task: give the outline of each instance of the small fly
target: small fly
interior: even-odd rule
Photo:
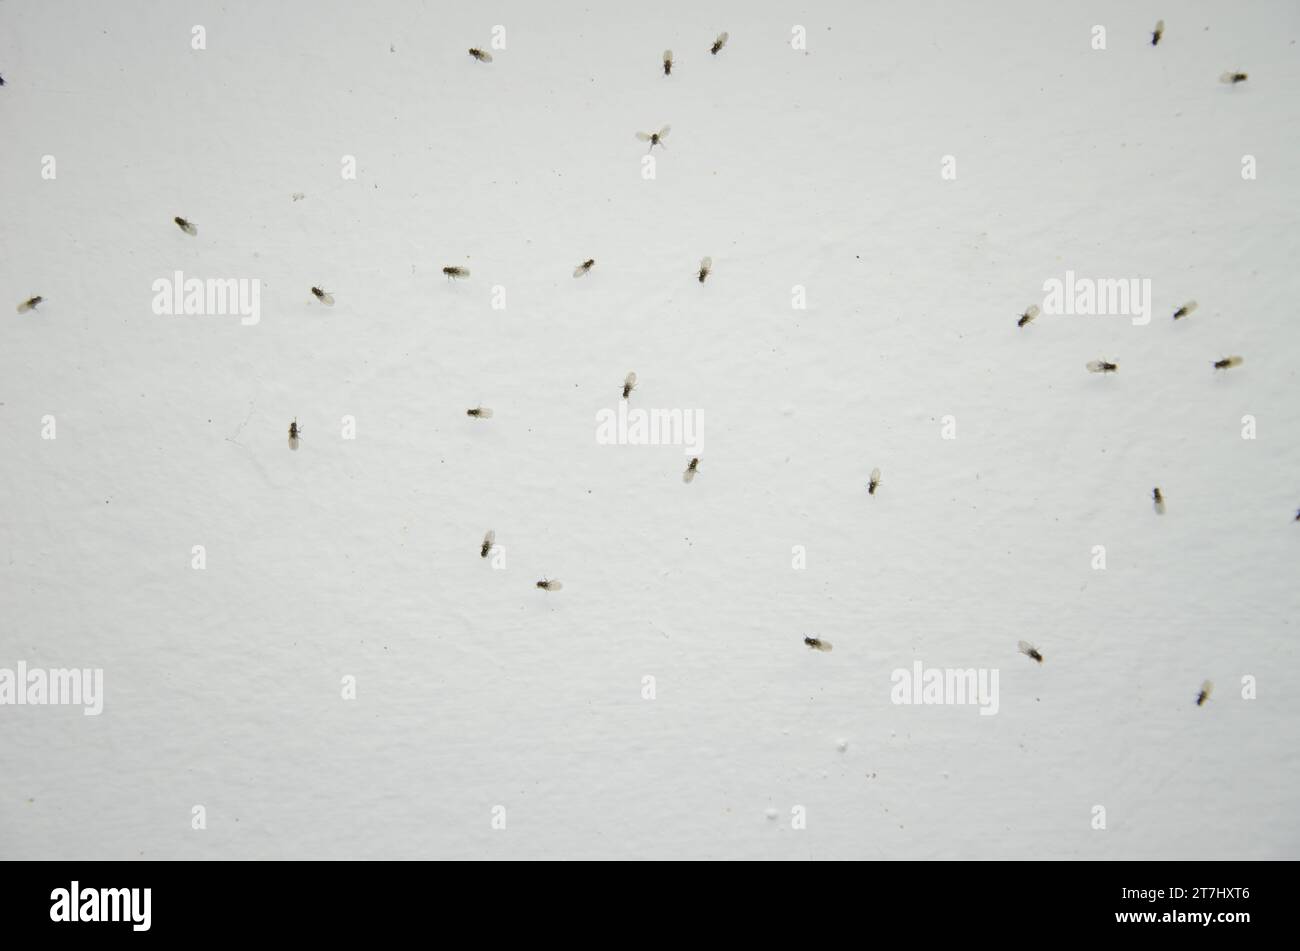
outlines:
[[[1221,83],[1235,85],[1248,80],[1248,74],[1244,72],[1230,72],[1222,73],[1219,78]]]
[[[494,60],[491,54],[479,48],[471,48],[467,51],[472,57],[481,62],[490,63]]]
[[[1019,315],[1017,326],[1022,328],[1034,320],[1039,314],[1041,309],[1036,305],[1030,305],[1023,313]]]
[[[327,306],[333,306],[335,302],[333,295],[322,288],[314,285],[311,289],[312,294],[323,304]]]
[[[1044,659],[1042,655],[1035,646],[1026,641],[1021,640],[1017,643],[1019,651],[1035,661],[1041,664]]]
[[[622,398],[625,400],[629,398],[630,394],[637,384],[637,374],[634,372],[629,372],[625,378],[622,394]]]
[[[1163,494],[1159,487],[1154,487],[1152,494],[1155,511],[1159,514],[1165,514],[1165,502]]]
[[[1104,360],[1094,360],[1085,365],[1089,372],[1098,373],[1110,373],[1117,372],[1118,367],[1117,364]]]
[[[191,222],[182,217],[177,216],[174,219],[175,224],[184,232],[191,236],[197,235],[197,227]]]
[[[683,474],[683,481],[688,484],[692,482],[697,473],[700,460],[697,456],[691,459],[691,460]]]
[[[867,488],[870,495],[874,495],[881,482],[881,472],[879,468],[873,468],[870,474]]]
[[[1175,321],[1189,315],[1196,310],[1198,305],[1195,300],[1190,300],[1175,311],[1172,316]]]
[[[718,35],[711,47],[711,54],[716,55],[726,44],[729,38],[729,34],[724,31]]]
[[[461,279],[465,279],[470,276],[470,272],[467,268],[456,266],[446,266],[442,268],[442,273],[447,276],[448,280]]]
[[[1210,696],[1213,686],[1210,680],[1205,680],[1196,696],[1196,704],[1198,707],[1203,706]]]
[[[483,539],[481,546],[481,557],[486,558],[495,543],[495,530],[488,530]]]
[[[1244,362],[1243,357],[1234,355],[1214,361],[1213,366],[1215,370],[1227,369],[1239,366]]]
[[[16,308],[18,313],[25,313],[36,309],[45,299],[41,295],[36,295],[20,303]]]
[[[536,582],[537,588],[549,591],[560,591],[563,587],[561,582],[557,580],[545,579],[545,578]]]
[[[1159,20],[1156,25],[1151,35],[1151,45],[1154,46],[1158,45],[1163,35],[1165,25],[1163,20]]]
[[[588,259],[575,268],[573,275],[575,279],[583,276],[591,270],[595,263],[595,259]]]
[[[665,50],[663,54],[663,71],[665,76],[669,76],[671,73],[673,65],[673,55],[671,50]]]
[[[666,148],[662,140],[669,134],[671,127],[666,125],[657,132],[649,133],[637,132],[636,137],[641,141],[650,143],[649,152],[657,145]]]
[[[812,649],[824,652],[829,652],[833,649],[833,645],[829,642],[815,637],[805,636],[803,640],[806,645]]]
[[[466,412],[468,416],[472,417],[485,419],[492,418],[493,414],[493,410],[489,408],[480,405],[474,408],[468,409]]]
[[[705,255],[701,260],[697,275],[699,283],[704,283],[712,270],[712,262],[711,257]]]

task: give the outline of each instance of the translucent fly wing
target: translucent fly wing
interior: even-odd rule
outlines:
[[[1024,640],[1020,640],[1018,643],[1018,648],[1020,652],[1029,655],[1036,650],[1035,646]]]
[[[718,35],[713,48],[715,52],[725,46],[729,38],[729,33],[724,31]]]
[[[322,304],[329,306],[333,306],[335,302],[334,296],[327,292],[323,292],[318,298]]]
[[[26,313],[32,310],[33,306],[30,300],[26,300],[16,306],[17,313],[21,314]]]
[[[1040,308],[1036,305],[1031,305],[1026,310],[1022,316],[1026,317],[1031,320],[1037,317],[1040,312]]]
[[[692,482],[698,470],[693,467],[688,467],[683,474],[683,481],[688,484]]]
[[[288,439],[288,446],[291,450],[296,451],[298,450],[300,445],[299,438],[296,436],[290,436]]]
[[[651,141],[652,135],[647,133],[641,132],[637,132],[635,135],[638,140],[645,142]]]
[[[488,530],[485,534],[483,541],[483,548],[489,548],[495,544],[495,530]]]
[[[561,582],[557,580],[546,580],[545,590],[552,591],[557,591],[562,590],[563,586]]]
[[[490,408],[480,406],[475,409],[474,414],[477,418],[492,418],[493,414],[493,410]]]
[[[583,262],[583,263],[576,267],[573,273],[574,278],[578,278],[589,272],[594,265],[594,263]]]
[[[1219,78],[1221,83],[1232,84],[1243,80],[1247,77],[1244,74],[1233,71],[1222,73]]]
[[[635,386],[637,382],[637,374],[634,372],[629,372],[625,379],[625,387],[631,388]]]
[[[706,256],[701,259],[700,266],[700,271],[711,271],[712,267],[712,262],[711,257]]]
[[[673,60],[673,54],[671,50],[665,50],[663,54],[663,61],[666,63],[671,64]]]
[[[486,51],[480,50],[475,54],[476,58],[483,62],[490,63],[493,61],[492,55]]]
[[[817,643],[810,644],[809,646],[816,650],[824,652],[831,652],[833,649],[833,645],[828,641],[820,639],[815,639]]]
[[[1102,361],[1096,360],[1087,362],[1086,367],[1089,372],[1098,373],[1104,371],[1104,365]]]
[[[658,132],[658,136],[661,140],[667,136],[671,130],[671,125],[666,125]]]
[[[197,236],[197,228],[193,223],[177,219],[176,223],[180,229],[190,236]]]
[[[1213,690],[1213,683],[1209,680],[1207,680],[1202,683],[1201,691],[1207,698]]]
[[[878,485],[881,481],[881,470],[878,468],[873,468],[870,474],[870,481]]]

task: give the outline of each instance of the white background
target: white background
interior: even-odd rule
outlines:
[[[455,4],[40,2],[0,2],[0,188],[0,611],[0,666],[103,667],[106,708],[0,707],[0,856],[11,858],[251,857],[1246,858],[1300,857],[1296,566],[1300,552],[1297,369],[1297,6],[1281,2]],[[705,420],[700,477],[684,486],[682,448],[597,445],[594,414],[616,404],[627,371],[640,375],[632,406],[701,409]],[[1153,320],[1046,316],[1020,331],[1015,316],[1064,273],[1153,281]],[[1001,712],[891,704],[891,671],[924,665],[1000,668]],[[261,279],[263,318],[154,316],[151,283],[180,269],[189,277]],[[649,182],[635,131],[673,125]],[[466,56],[500,23],[508,40],[489,65]],[[488,527],[507,554],[504,571],[477,556]],[[1041,668],[1015,650],[1023,637],[1044,651]],[[1085,362],[1116,360],[1118,375],[1088,375]],[[1209,364],[1232,353],[1247,362],[1224,375]],[[12,310],[33,293],[49,298],[33,315]],[[337,295],[332,311],[310,298],[313,283]],[[285,444],[293,417],[305,427],[298,453]],[[471,268],[470,281],[448,284],[445,264]],[[1175,324],[1168,315],[1190,297],[1200,310]],[[832,654],[807,650],[806,633],[834,642]],[[693,273],[705,253],[716,269],[703,287]],[[207,807],[207,830],[190,830],[193,805]],[[1258,677],[1258,700],[1240,698],[1244,675]],[[1217,689],[1203,709],[1193,699],[1206,677]],[[192,25],[207,28],[207,50],[191,50]],[[341,179],[342,156],[357,156],[357,180]],[[356,441],[339,438],[343,416],[357,417]],[[872,466],[885,472],[876,497],[864,490]],[[1229,88],[1217,76],[1238,68],[1251,80]],[[1094,24],[1107,27],[1107,50],[1090,48]],[[942,156],[956,157],[957,180],[940,179]]]

